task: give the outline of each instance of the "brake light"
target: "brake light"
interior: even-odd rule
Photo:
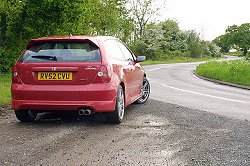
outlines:
[[[14,65],[12,72],[12,82],[15,83],[21,83],[21,80],[20,80],[18,72],[16,67]]]
[[[111,78],[111,67],[109,66],[103,66],[105,65],[101,66],[96,76],[93,81],[93,83],[106,83],[110,82]]]

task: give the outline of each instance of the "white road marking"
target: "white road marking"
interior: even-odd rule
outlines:
[[[249,102],[243,101],[232,99],[221,97],[210,95],[197,92],[186,90],[170,86],[160,83],[157,84],[159,84],[167,88],[168,88],[180,91],[194,94],[203,96],[215,98],[223,100],[232,101],[232,102],[245,103],[249,104]]]
[[[149,72],[162,69],[172,67],[176,65],[170,65],[172,66],[168,66],[160,67],[148,70],[148,72]]]
[[[191,63],[177,63],[173,65],[167,64],[161,67],[150,69],[147,71],[149,72],[162,69],[165,68],[173,67],[183,65],[196,65],[202,62],[193,62]]]
[[[160,68],[156,68],[148,70],[148,72],[154,71],[157,70],[164,68],[162,67],[158,67]]]

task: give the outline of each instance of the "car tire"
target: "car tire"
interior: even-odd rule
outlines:
[[[118,124],[122,122],[123,122],[124,118],[125,105],[124,94],[123,89],[121,85],[119,85],[118,88],[116,102],[115,110],[112,112],[107,113],[107,121],[110,123],[114,124]]]
[[[15,114],[18,120],[22,122],[31,122],[35,121],[36,118],[38,113],[36,111],[28,110],[15,110]]]
[[[137,104],[142,104],[146,103],[149,97],[150,93],[150,85],[149,80],[145,77],[143,78],[142,91],[142,96],[137,100],[136,101]]]

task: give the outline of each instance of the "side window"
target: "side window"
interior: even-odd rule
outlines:
[[[118,44],[122,51],[125,57],[126,61],[134,61],[134,57],[132,53],[128,50],[126,46],[123,46],[125,45],[120,42],[118,42]]]
[[[123,54],[119,46],[118,45],[116,40],[106,40],[105,43],[106,50],[109,55],[113,58],[117,60],[124,61],[125,61],[124,55]]]

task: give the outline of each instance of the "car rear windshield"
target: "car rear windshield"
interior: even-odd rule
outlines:
[[[100,52],[98,47],[86,42],[75,42],[65,41],[62,41],[58,42],[48,42],[42,43],[32,46],[28,50],[27,49],[19,60],[19,62],[100,62],[101,60]]]

